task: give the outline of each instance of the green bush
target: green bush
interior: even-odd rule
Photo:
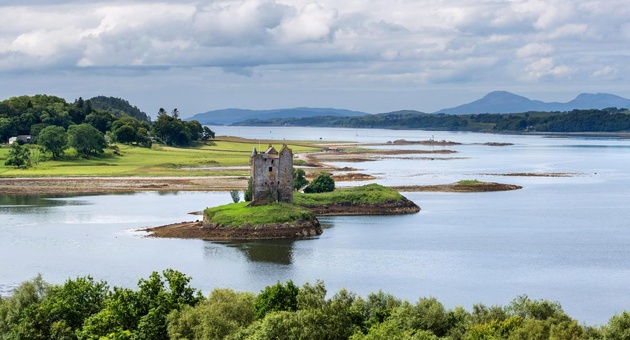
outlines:
[[[334,191],[335,187],[335,183],[333,179],[330,175],[326,174],[322,174],[317,177],[313,182],[304,189],[304,193],[319,193],[330,192]]]

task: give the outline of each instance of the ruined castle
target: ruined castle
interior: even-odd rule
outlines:
[[[292,151],[285,143],[279,152],[270,144],[265,152],[259,152],[254,148],[250,158],[250,167],[252,182],[252,200],[250,205],[263,205],[275,202],[280,202],[293,203],[293,156]]]

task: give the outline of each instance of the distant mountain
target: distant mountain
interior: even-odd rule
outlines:
[[[563,112],[578,109],[584,110],[589,109],[602,109],[610,107],[625,108],[630,108],[630,100],[625,98],[610,94],[603,93],[591,94],[584,93],[579,95],[574,99],[566,103],[552,102],[545,102],[534,100],[505,91],[495,91],[488,94],[482,98],[473,102],[455,107],[443,109],[435,113],[458,114],[501,113],[519,113],[531,111],[537,111],[546,112],[559,111]]]
[[[309,108],[301,107],[299,108],[265,110],[252,110],[232,108],[210,111],[204,113],[200,113],[183,120],[196,120],[203,124],[227,125],[247,120],[257,119],[262,120],[277,118],[302,118],[318,116],[350,117],[363,116],[368,114],[363,112],[329,108]]]

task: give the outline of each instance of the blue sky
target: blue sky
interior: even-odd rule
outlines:
[[[42,93],[56,95],[72,100],[100,95],[122,97],[153,116],[161,106],[168,110],[177,107],[184,117],[208,110],[231,107],[263,109],[303,106],[344,108],[374,113],[408,109],[430,112],[472,101],[493,90],[505,90],[543,101],[568,101],[583,92],[607,92],[630,98],[630,7],[622,0],[573,1],[504,0],[352,0],[284,1],[280,0],[204,1],[140,1],[2,0],[0,11],[0,100],[17,95]]]

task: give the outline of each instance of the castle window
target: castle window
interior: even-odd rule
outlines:
[[[272,172],[273,168],[274,167],[269,167],[269,172]]]

